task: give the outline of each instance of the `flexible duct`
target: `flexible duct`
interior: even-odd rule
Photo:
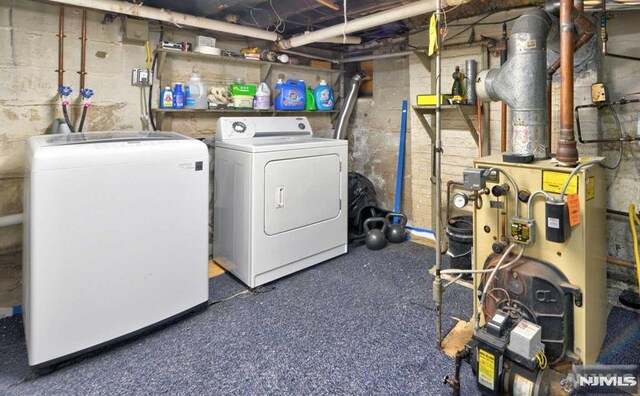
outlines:
[[[546,40],[553,24],[547,13],[541,10],[534,10],[523,15],[515,21],[509,39],[508,60],[501,68],[481,71],[476,81],[476,89],[479,98],[484,100],[505,101],[510,108],[513,134],[511,139],[512,153],[523,156],[532,155],[537,159],[547,158],[549,150],[546,137],[547,114],[546,103],[546,73],[547,65]]]
[[[361,82],[365,75],[362,73],[356,72],[351,79],[351,84],[349,92],[343,104],[341,112],[340,112],[334,134],[334,139],[340,140],[346,138],[346,130],[350,116],[351,116],[358,95]]]

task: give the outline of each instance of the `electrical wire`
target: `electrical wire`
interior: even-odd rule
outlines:
[[[566,191],[573,177],[583,168],[587,166],[597,164],[601,164],[601,160],[591,160],[577,166],[570,174],[565,183],[561,191],[560,198],[560,200],[564,200],[565,194],[566,196]]]
[[[151,112],[152,106],[152,100],[153,94],[152,96],[153,86],[153,81],[155,77],[155,69],[157,61],[158,54],[157,51],[154,55],[152,64],[151,69],[152,73],[151,84],[149,85],[148,108],[149,111],[148,116],[153,132],[157,130],[152,111]]]
[[[491,12],[484,16],[479,18],[479,19],[464,29],[452,36],[447,39],[450,40],[458,36],[475,26],[481,21],[487,18],[495,13],[496,12]]]
[[[284,19],[280,16],[273,5],[273,4],[272,0],[269,0],[269,4],[271,8],[276,16],[277,19],[275,23],[271,26],[267,28],[267,31],[272,31],[269,29],[273,27],[273,32],[281,34],[285,32],[286,28],[286,23]]]
[[[551,195],[544,191],[540,190],[538,190],[531,194],[528,201],[527,206],[527,219],[532,219],[531,215],[532,205],[533,201],[536,196],[543,195],[548,200],[553,200],[555,199]]]
[[[618,157],[615,165],[609,165],[602,162],[601,165],[605,168],[609,170],[613,170],[617,169],[620,165],[622,160],[623,154],[623,142],[620,140],[619,145]],[[608,104],[607,107],[609,108],[613,115],[614,120],[619,132],[622,137],[622,129],[618,114],[617,112],[611,104]]]
[[[346,34],[346,29],[348,20],[347,19],[347,0],[344,0],[343,3],[343,15],[344,19],[343,28],[343,44],[346,44],[347,37]]]
[[[638,280],[638,284],[640,288],[640,253],[637,230],[636,229],[636,224],[640,227],[640,219],[636,213],[634,204],[630,204],[628,211],[629,215],[629,223],[633,239],[633,247],[635,259],[636,269]]]

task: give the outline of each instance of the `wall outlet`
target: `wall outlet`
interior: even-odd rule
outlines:
[[[144,87],[152,85],[153,76],[153,72],[148,69],[144,69],[136,68],[132,70],[132,79],[131,84],[134,86],[140,86]]]

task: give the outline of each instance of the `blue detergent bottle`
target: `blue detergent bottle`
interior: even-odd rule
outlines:
[[[276,97],[274,103],[274,108],[277,110],[304,110],[306,101],[305,94],[305,87],[302,81],[289,79],[285,82],[276,84],[275,90],[276,92]]]
[[[328,111],[333,110],[335,103],[333,92],[332,88],[329,86],[325,80],[321,80],[319,86],[315,89],[314,93],[316,105],[318,110],[323,111]]]
[[[173,98],[173,108],[176,109],[184,109],[185,105],[185,95],[181,83],[176,83],[174,87]]]

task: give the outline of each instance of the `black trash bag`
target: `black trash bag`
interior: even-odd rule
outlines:
[[[361,174],[354,172],[349,172],[348,177],[348,240],[350,244],[359,245],[364,243],[365,233],[363,224],[365,220],[371,217],[384,217],[389,211],[382,209],[378,207],[377,199],[375,189],[371,181]]]

